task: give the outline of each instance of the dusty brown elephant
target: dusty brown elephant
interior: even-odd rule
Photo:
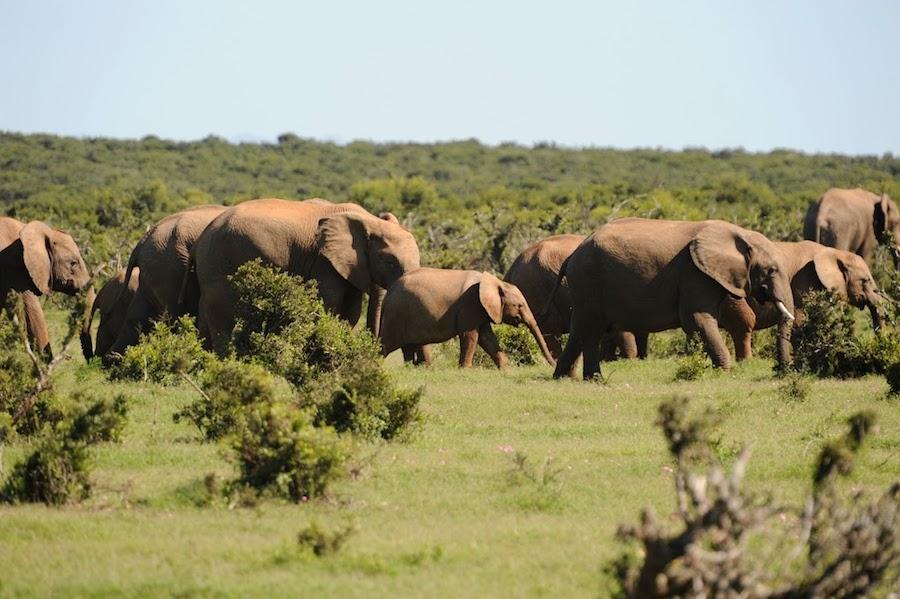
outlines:
[[[580,235],[563,234],[549,237],[534,243],[519,254],[505,275],[504,280],[517,286],[525,297],[533,313],[552,355],[557,359],[562,351],[561,336],[569,331],[572,302],[567,283],[564,278],[557,290],[553,293],[561,266],[586,236]],[[646,336],[642,356],[634,335],[628,332],[617,332],[604,340],[604,360],[614,359],[618,348],[622,358],[646,357]]]
[[[419,267],[419,252],[413,235],[391,219],[376,217],[355,204],[333,204],[324,200],[298,202],[279,199],[260,199],[244,202],[228,209],[211,222],[199,239],[192,253],[193,270],[200,293],[198,324],[201,333],[216,351],[224,351],[228,336],[233,328],[233,295],[227,277],[243,264],[258,258],[287,272],[317,281],[320,296],[328,310],[352,324],[359,320],[363,294],[377,286],[386,288],[403,274]]]
[[[811,241],[796,242],[775,242],[782,272],[789,278],[797,317],[802,318],[803,296],[810,291],[831,290],[857,308],[868,308],[872,317],[873,325],[876,330],[881,327],[881,318],[878,308],[882,300],[867,264],[861,257],[853,253],[824,246]],[[722,308],[720,318],[721,327],[730,333],[734,341],[736,358],[742,360],[752,355],[751,340],[752,331],[775,326],[780,320],[778,311],[770,304],[761,304],[751,297],[746,299],[728,298]],[[787,360],[790,356],[780,356],[781,361]]]
[[[128,309],[138,289],[140,277],[140,270],[137,266],[131,270],[131,275],[126,285],[126,270],[120,270],[115,276],[108,280],[85,308],[85,312],[80,339],[83,353],[85,360],[90,360],[94,355],[103,357],[108,354],[125,322]],[[92,344],[91,329],[94,316],[99,310],[100,320],[96,335],[96,342]]]
[[[121,289],[131,288],[130,279],[134,270],[139,268],[141,273],[139,284],[128,306],[124,321],[114,337],[114,342],[106,352],[96,352],[108,362],[113,356],[123,354],[127,348],[137,342],[141,333],[146,332],[153,321],[163,315],[177,316],[197,313],[198,294],[196,288],[191,286],[182,291],[191,249],[207,225],[227,208],[222,205],[204,205],[191,208],[165,217],[155,224],[144,234],[131,253]]]
[[[779,351],[787,351],[793,301],[788,277],[781,271],[774,244],[762,235],[723,221],[714,220],[695,222],[626,218],[614,221],[600,228],[582,242],[565,263],[559,275],[568,277],[573,303],[570,337],[554,372],[555,378],[568,375],[579,353],[584,354],[583,377],[589,379],[599,372],[599,343],[604,334],[617,330],[654,332],[681,327],[689,334],[699,333],[714,364],[723,368],[730,367],[730,354],[719,332],[718,320],[722,303],[729,294],[741,298],[750,296],[763,303],[774,302],[784,316],[779,334]]]
[[[832,188],[808,208],[804,223],[804,238],[831,247],[852,252],[860,256],[870,265],[877,243],[886,243],[889,233],[893,236],[890,247],[895,267],[900,268],[900,211],[894,201],[885,194],[879,195],[859,188],[853,189]]]
[[[65,232],[51,228],[39,221],[31,221],[27,225],[13,218],[0,217],[0,301],[4,300],[12,290],[21,293],[24,305],[26,324],[29,336],[37,349],[47,355],[52,355],[46,321],[38,297],[55,290],[71,295],[84,287],[91,278],[75,241]]]
[[[460,343],[459,367],[470,367],[476,348],[480,344],[500,369],[506,366],[507,358],[491,328],[491,323],[515,325],[526,324],[550,365],[555,363],[525,298],[517,287],[485,272],[426,268],[421,268],[399,278],[388,290],[384,303],[381,332],[382,353],[386,356],[401,347],[406,361],[416,361],[416,348],[422,345],[442,342],[458,335]]]

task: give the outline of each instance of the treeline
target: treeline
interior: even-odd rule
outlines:
[[[231,143],[213,136],[197,142],[174,142],[150,136],[139,140],[87,139],[54,136],[0,133],[0,213],[26,220],[37,218],[70,230],[83,247],[86,260],[106,271],[118,260],[126,260],[132,244],[150,222],[176,209],[203,203],[233,203],[256,197],[304,198],[318,196],[338,201],[354,201],[374,212],[388,210],[396,213],[418,238],[425,262],[431,265],[491,269],[501,273],[527,242],[558,232],[587,232],[613,216],[644,216],[664,218],[721,218],[758,230],[776,239],[798,239],[806,206],[828,188],[861,186],[900,197],[900,157],[812,155],[783,150],[760,154],[738,150],[567,149],[550,144],[485,146],[473,140],[432,144],[328,143],[285,134],[275,144]]]

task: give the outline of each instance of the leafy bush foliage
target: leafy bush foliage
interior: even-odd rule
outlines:
[[[8,316],[7,312],[4,310],[0,312],[0,414],[6,413],[10,419],[19,407],[21,401],[34,389],[36,381],[36,374],[34,366],[24,349],[21,332]]]
[[[212,358],[203,348],[192,319],[186,315],[170,324],[162,320],[156,322],[150,332],[141,336],[139,343],[128,348],[122,358],[111,367],[110,374],[114,379],[145,380],[166,384],[176,384],[181,378],[181,374],[191,374],[201,371]]]
[[[678,361],[678,365],[674,376],[674,380],[679,381],[686,381],[699,380],[712,371],[713,367],[712,363],[698,335],[688,337],[685,353]]]
[[[538,346],[527,327],[515,327],[510,325],[500,324],[491,326],[498,340],[501,349],[507,356],[510,366],[529,366],[539,364],[543,359],[542,355]],[[495,368],[495,364],[483,349],[479,348],[474,357],[473,364],[480,367]]]
[[[786,372],[782,377],[782,381],[778,389],[780,398],[786,401],[801,403],[806,401],[809,397],[812,390],[812,382],[809,376],[796,372]]]
[[[297,541],[299,547],[311,550],[314,555],[318,557],[328,556],[337,553],[351,535],[356,532],[356,528],[351,524],[347,524],[329,531],[315,520],[298,532]]]
[[[287,403],[262,401],[253,403],[246,408],[242,424],[231,444],[234,451],[232,458],[240,471],[235,485],[250,487],[260,492],[282,497],[298,502],[320,496],[325,490],[330,482],[342,474],[342,468],[348,454],[345,444],[331,427],[315,427],[303,411]]]
[[[209,367],[202,373],[201,384],[201,396],[174,415],[174,421],[188,420],[194,424],[208,441],[219,440],[234,432],[242,424],[243,412],[248,406],[258,402],[269,403],[275,401],[275,389],[273,377],[260,366],[230,359],[220,362],[211,362]]]
[[[302,281],[285,273],[278,272],[255,261],[241,266],[231,280],[237,295],[236,326],[233,345],[238,356],[255,361],[288,380],[297,390],[300,405],[312,409],[314,424],[331,426],[341,432],[350,431],[368,438],[393,438],[408,424],[416,419],[421,391],[398,390],[383,367],[378,342],[366,331],[353,332],[347,323],[326,312],[316,293],[314,283]]]
[[[844,497],[835,482],[852,471],[854,456],[876,428],[871,413],[859,413],[848,419],[848,434],[823,446],[813,471],[811,496],[805,507],[787,508],[776,506],[771,499],[750,494],[739,488],[751,453],[745,448],[728,474],[708,444],[713,423],[708,412],[698,417],[689,415],[689,400],[677,397],[660,405],[660,423],[676,464],[675,478],[678,530],[670,533],[649,508],[643,510],[638,524],[620,526],[616,538],[640,549],[624,552],[606,567],[616,582],[615,596],[650,598],[704,596],[771,598],[828,597],[862,597],[886,590],[891,583],[889,572],[900,567],[900,540],[896,534],[900,518],[900,483],[895,483],[877,501],[867,501],[860,492]],[[788,576],[769,566],[779,559],[791,568]]]
[[[80,501],[90,495],[90,447],[100,442],[117,441],[126,422],[127,406],[124,396],[120,395],[111,400],[103,399],[91,399],[77,394],[73,399],[73,406],[61,421],[46,426],[42,432],[35,450],[22,462],[16,465],[0,491],[0,499],[9,502],[40,502],[56,505]]]

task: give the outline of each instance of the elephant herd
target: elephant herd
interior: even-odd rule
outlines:
[[[316,281],[325,309],[354,325],[360,320],[364,294],[369,296],[366,325],[380,340],[384,356],[400,348],[409,363],[430,362],[427,345],[459,337],[461,368],[471,365],[476,346],[481,346],[501,369],[508,362],[490,325],[498,323],[527,326],[557,376],[572,375],[577,358],[583,356],[583,377],[597,375],[601,358],[646,356],[647,334],[679,327],[701,337],[714,364],[727,369],[731,357],[719,330],[724,329],[734,338],[737,360],[749,357],[752,330],[779,325],[778,359],[790,359],[789,333],[795,310],[802,310],[803,294],[812,289],[830,289],[856,307],[868,307],[878,328],[880,296],[867,265],[878,242],[889,242],[896,263],[900,264],[900,213],[891,199],[861,190],[831,189],[809,207],[802,242],[773,242],[760,234],[720,220],[696,222],[623,218],[602,226],[589,236],[557,235],[538,242],[518,256],[502,281],[490,273],[421,267],[417,241],[390,212],[375,216],[356,204],[314,200],[257,199],[230,206],[199,206],[166,217],[150,228],[133,249],[126,268],[107,281],[86,309],[81,341],[85,357],[100,356],[106,364],[120,356],[160,317],[191,314],[208,348],[224,353],[234,324],[234,294],[228,279],[242,264],[257,259],[286,272]],[[22,293],[29,335],[37,347],[49,353],[49,337],[37,297],[52,290],[73,294],[91,278],[72,237],[36,221],[26,224],[0,217],[0,297],[11,291]],[[100,321],[95,341],[90,338],[92,318],[99,312]],[[564,333],[570,334],[564,349],[560,341]]]

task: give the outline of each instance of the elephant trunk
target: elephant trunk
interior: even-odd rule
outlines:
[[[382,308],[385,295],[387,290],[373,283],[372,283],[369,289],[368,305],[367,314],[366,326],[372,333],[375,338],[378,338],[380,329]]]
[[[540,348],[543,355],[550,366],[556,366],[556,361],[550,351],[533,315],[529,313],[523,316],[523,321],[529,329]]]
[[[880,312],[879,312],[877,304],[869,302],[868,307],[872,320],[873,329],[877,332],[881,330],[883,325],[883,318]]]
[[[90,361],[93,356],[93,351],[91,335],[91,330],[96,294],[95,288],[91,284],[86,294],[82,320],[82,327],[80,335],[80,340],[83,354],[86,361]]]

